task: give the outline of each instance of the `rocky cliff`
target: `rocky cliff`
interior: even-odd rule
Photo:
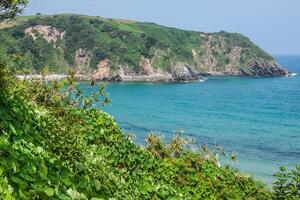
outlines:
[[[95,17],[72,15],[56,15],[54,16],[39,16],[18,18],[16,23],[9,22],[10,26],[1,25],[0,34],[0,59],[6,59],[13,67],[26,68],[38,73],[46,66],[53,72],[64,73],[70,68],[74,68],[79,75],[97,80],[118,81],[184,81],[197,80],[200,75],[260,76],[284,76],[289,73],[277,63],[274,58],[261,49],[244,36],[238,33],[229,33],[225,32],[211,33],[188,31],[161,26],[156,24],[136,22],[127,20],[117,20]]]

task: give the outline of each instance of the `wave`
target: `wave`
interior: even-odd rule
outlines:
[[[292,73],[291,76],[297,76],[297,73]]]
[[[296,73],[291,73],[287,75],[289,77],[293,77],[299,75]]]

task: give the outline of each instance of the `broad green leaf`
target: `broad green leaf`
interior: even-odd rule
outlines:
[[[47,188],[43,190],[46,194],[47,196],[52,197],[54,194],[54,189],[50,188]]]
[[[20,187],[18,188],[24,189],[28,187],[28,183],[20,178],[16,176],[12,176],[11,178],[10,176],[10,180],[15,183]]]
[[[42,180],[46,180],[47,179],[48,169],[45,165],[42,165],[38,171],[38,173]]]
[[[21,199],[29,200],[29,198],[25,195],[21,189],[19,189],[20,200]]]
[[[67,190],[67,194],[73,199],[71,200],[87,200],[87,199],[84,194],[82,194],[78,192],[77,191],[70,188],[70,189]]]
[[[1,176],[4,170],[4,168],[1,164],[0,162],[0,176]]]

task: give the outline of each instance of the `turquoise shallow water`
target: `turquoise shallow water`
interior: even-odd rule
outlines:
[[[182,84],[138,83],[113,83],[108,85],[107,90],[113,103],[106,107],[106,111],[114,116],[121,124],[125,131],[135,133],[138,143],[143,143],[145,135],[152,131],[164,134],[166,138],[171,138],[174,130],[184,129],[186,134],[192,136],[200,144],[208,144],[212,146],[221,143],[228,152],[234,151],[238,152],[238,162],[232,164],[244,171],[254,175],[269,184],[273,181],[272,174],[282,165],[292,167],[300,163],[300,56],[278,56],[277,60],[292,72],[298,73],[299,76],[275,78],[254,78],[210,77],[205,82]]]

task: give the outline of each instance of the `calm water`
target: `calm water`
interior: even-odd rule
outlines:
[[[300,164],[300,56],[277,56],[278,61],[292,72],[299,73],[294,77],[270,78],[234,78],[230,77],[208,78],[205,82],[180,84],[121,83],[109,84],[107,90],[113,102],[105,110],[117,119],[126,132],[135,133],[138,143],[144,143],[144,136],[153,131],[164,134],[166,138],[171,138],[174,130],[184,129],[186,134],[192,136],[200,144],[208,144],[212,146],[221,143],[228,152],[234,151],[238,152],[238,162],[233,165],[269,183],[273,181],[272,175],[281,164],[290,167]]]

